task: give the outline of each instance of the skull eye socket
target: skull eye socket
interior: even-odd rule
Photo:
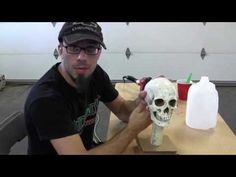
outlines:
[[[175,107],[176,103],[176,100],[173,99],[169,101],[169,105],[173,107]]]
[[[164,100],[162,99],[156,99],[155,101],[155,105],[158,106],[163,106],[164,104]]]

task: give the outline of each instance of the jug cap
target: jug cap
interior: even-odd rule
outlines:
[[[200,82],[209,82],[209,80],[208,76],[202,76],[200,80]]]

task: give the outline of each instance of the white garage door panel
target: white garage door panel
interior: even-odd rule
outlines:
[[[8,54],[15,53],[13,54],[40,53],[44,54],[48,53],[52,54],[54,50],[57,46],[57,32],[59,28],[58,27],[54,28],[52,24],[53,23],[47,22],[48,23],[39,22],[31,23],[33,22],[15,23],[6,23],[2,22],[1,24],[0,22],[0,39],[1,43],[0,52],[2,54]]]
[[[228,54],[224,55],[225,54],[211,54],[205,58],[203,64],[201,65],[202,69],[201,67],[202,72],[209,76],[210,79],[213,80],[230,81],[234,81],[236,80],[236,76],[235,72],[236,68],[236,54],[231,54],[233,55]]]
[[[199,80],[201,76],[206,75],[212,80],[216,80],[235,81],[236,79],[235,71],[236,63],[236,55],[211,55],[206,57],[205,60],[201,60],[198,55],[180,54],[171,55],[155,54],[138,54],[132,57],[128,61],[123,54],[103,54],[100,60],[99,59],[99,64],[107,71],[109,75],[112,80],[120,80],[125,75],[132,75],[138,78],[143,78],[141,77],[148,76],[155,77],[160,75],[164,75],[168,78],[173,79],[186,78],[189,73],[192,72],[194,80]],[[0,56],[1,63],[0,68],[0,73],[4,73],[8,79],[38,79],[54,64],[61,60],[56,60],[50,55],[24,55],[20,56]]]
[[[103,33],[104,38],[104,42],[107,48],[108,49],[104,51],[107,53],[116,53],[116,52],[120,53],[124,53],[124,52],[128,45],[129,37],[127,31],[129,27],[127,26],[125,22],[120,23],[116,22],[113,23],[109,22],[98,23],[101,25]]]
[[[122,79],[123,73],[124,75],[128,73],[128,68],[129,68],[127,60],[124,54],[122,54],[116,53],[118,54],[103,53],[101,56],[100,60],[98,62],[99,65],[109,74],[110,78],[110,79],[115,80],[119,79],[118,80]]]
[[[235,22],[231,23],[230,22],[224,23],[219,23],[208,22],[210,23],[206,23],[204,35],[205,40],[203,45],[208,53],[232,53],[236,54],[236,24]]]
[[[146,76],[156,77],[162,74],[171,79],[185,78],[192,71],[194,80],[199,80],[201,76],[208,75],[211,80],[236,81],[235,69],[236,63],[236,23],[208,23],[204,26],[202,22],[192,23],[163,23],[155,22],[151,23],[137,22],[130,22],[128,26],[126,22],[113,23],[99,22],[103,29],[104,39],[106,45],[108,49],[103,51],[99,64],[109,73],[112,80],[120,80],[125,75],[132,75],[138,78]],[[55,27],[49,22],[41,23],[43,22],[9,23],[2,22],[0,25],[0,74],[5,74],[8,79],[39,79],[54,63],[58,62],[53,55],[54,50],[58,44],[58,34],[64,22],[56,23]],[[202,61],[200,54],[202,48],[206,49],[207,56]],[[128,47],[133,52],[129,59],[126,58],[125,52]]]
[[[127,30],[128,36],[127,40],[130,48],[135,52],[183,52],[187,53],[196,52],[200,52],[202,47],[203,37],[202,32],[203,34],[204,28],[203,23],[173,23],[175,22],[168,23],[164,23],[155,22],[151,23],[130,23],[129,27]]]
[[[182,78],[187,76],[190,72],[199,72],[198,65],[200,69],[201,61],[199,55],[179,54],[172,55],[170,54],[138,54],[134,55],[128,60],[123,54],[117,55],[106,54],[100,59],[99,63],[109,74],[112,80],[120,80],[125,75],[132,75],[138,78],[143,78],[141,77],[148,76],[155,77],[160,75],[164,75],[172,79]]]
[[[202,60],[199,55],[191,54],[137,54],[132,56],[128,61],[124,55],[114,55],[106,54],[100,59],[99,64],[107,71],[110,76],[111,80],[121,80],[124,75],[132,75],[138,78],[141,78],[147,76],[156,77],[160,75],[165,75],[167,78],[175,80],[182,78],[187,78],[188,74],[192,72],[193,76],[192,80],[199,80],[203,75],[209,76],[210,80],[220,80],[231,81],[236,80],[236,75],[234,74],[236,63],[236,55],[212,55]]]
[[[55,60],[54,56],[45,54],[47,55],[1,55],[0,58],[1,62],[0,63],[0,73],[5,75],[7,80],[8,79],[39,79],[51,66],[57,62],[59,62],[59,60]]]

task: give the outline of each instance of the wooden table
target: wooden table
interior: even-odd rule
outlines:
[[[174,112],[169,126],[165,127],[164,131],[164,135],[167,135],[176,147],[177,151],[177,154],[236,154],[236,137],[234,134],[222,118],[220,114],[218,114],[217,123],[216,127],[214,129],[204,130],[198,130],[190,128],[185,124],[185,120],[186,102],[179,100],[177,109]],[[120,95],[126,99],[130,99],[132,100],[136,98],[139,92],[139,88],[136,84],[132,83],[117,83],[115,88],[119,91]],[[115,134],[121,130],[126,124],[122,122],[112,113],[111,113],[108,132],[108,139],[112,138]],[[124,153],[125,154],[137,154],[142,153],[136,141],[137,140],[133,140],[128,147]],[[151,125],[138,135],[140,136],[151,136]]]

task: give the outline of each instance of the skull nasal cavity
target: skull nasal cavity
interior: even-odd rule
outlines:
[[[162,99],[156,99],[155,101],[155,105],[158,106],[163,106],[164,104],[164,100]]]
[[[163,112],[168,114],[169,112],[169,108],[168,107],[164,110],[165,111]]]

